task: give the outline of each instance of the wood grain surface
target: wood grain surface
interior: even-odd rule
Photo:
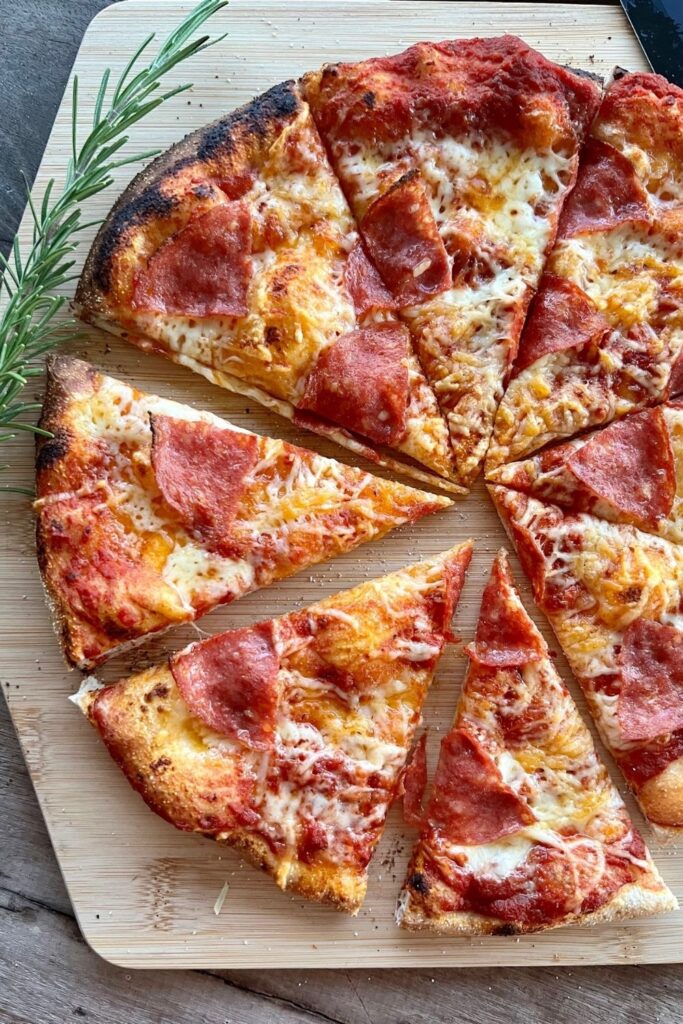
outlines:
[[[262,951],[251,959],[254,970],[132,973],[110,966],[92,955],[80,938],[9,723],[3,718],[0,754],[3,817],[0,832],[0,1021],[39,1024],[82,1017],[105,1021],[288,1021],[292,1020],[383,1021],[510,1020],[511,988],[525,1019],[578,1021],[588,1000],[595,1004],[596,1020],[616,1011],[624,1021],[677,1020],[681,986],[675,966],[622,971],[607,968],[541,969],[454,971],[274,971],[288,959]],[[215,896],[226,870],[217,866],[215,848],[201,840],[178,836],[153,819],[121,783],[109,794],[114,770],[80,720],[61,700],[75,680],[58,668],[59,712],[47,728],[38,713],[55,652],[34,578],[25,575],[32,559],[30,523],[22,500],[8,497],[2,505],[3,578],[6,582],[2,670],[3,687],[15,712],[39,788],[45,777],[80,781],[74,808],[52,808],[65,839],[56,842],[60,856],[94,828],[108,886],[96,920],[118,914],[121,882],[132,839],[160,829],[171,846],[191,844],[180,856],[193,873],[210,872],[206,890],[188,885],[194,897]],[[57,100],[80,29],[103,3],[1,2],[4,48],[15,38],[20,59],[3,60],[0,79],[6,97],[17,97],[4,116],[17,159],[29,168],[39,157],[40,141],[27,129],[42,91]],[[251,618],[307,601],[306,586],[327,586],[328,592],[389,568],[406,555],[417,557],[463,534],[477,515],[468,503],[451,514],[459,520],[443,532],[419,527],[405,539],[365,548],[345,566],[336,562],[322,568],[313,581],[289,581],[264,609],[263,595],[242,613]],[[186,375],[176,378],[166,365],[110,346],[100,338],[87,347],[91,359],[152,387],[254,424],[255,411]],[[223,104],[229,75],[215,63],[207,75],[190,74],[197,84],[188,109],[170,111],[164,126],[168,142],[190,125],[213,116],[206,99],[211,80],[219,82]],[[494,520],[480,525],[480,559],[471,576],[469,599],[457,622],[464,634],[471,622],[489,557],[500,536]],[[166,935],[166,902],[174,913],[173,887],[178,866],[168,866],[155,880],[157,903],[151,929]],[[441,674],[435,710],[449,715],[457,693],[458,660],[452,658]],[[616,959],[648,956],[640,940],[621,927],[610,940]],[[2,181],[9,194],[0,238],[9,238],[19,201],[11,161]],[[225,857],[248,893],[258,898],[269,885],[248,868],[240,870],[227,851]],[[572,22],[564,12],[545,12],[523,34],[533,42],[531,28],[559,18],[563,45]],[[574,955],[590,960],[590,933],[574,933]],[[519,964],[539,963],[538,939],[514,957]],[[226,904],[220,923],[224,933],[233,933],[241,918]],[[93,863],[87,857],[74,865],[78,884],[86,885]],[[287,435],[282,422],[261,414],[256,427]],[[133,827],[126,841],[118,828],[120,808],[132,814]],[[588,44],[592,39],[585,25],[595,12],[572,11]],[[31,77],[48,47],[56,62],[43,64],[37,88]],[[252,94],[261,84],[239,73],[238,85]],[[676,880],[672,856],[659,860],[669,881]],[[259,68],[265,85],[278,77],[272,66]],[[640,55],[624,34],[619,44],[630,50],[634,67]],[[233,614],[207,621],[210,630],[235,619]],[[368,52],[372,41],[358,35],[356,52]],[[505,946],[497,940],[492,962],[503,962]],[[24,61],[24,74],[9,79],[7,69]],[[303,912],[298,907],[283,907],[284,922]],[[323,930],[329,932],[338,919],[324,912]],[[11,25],[31,27],[28,37],[6,30]],[[62,732],[58,746],[47,752],[45,742]],[[625,32],[618,12],[613,12],[615,32]],[[179,958],[162,954],[157,962],[170,966]],[[448,34],[466,31],[452,17]],[[51,49],[48,39],[60,32],[60,45]],[[355,962],[370,965],[369,948]],[[562,962],[566,957],[556,952],[550,962]]]

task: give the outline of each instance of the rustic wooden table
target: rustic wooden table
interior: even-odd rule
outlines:
[[[81,1018],[105,1024],[176,1024],[199,1021],[209,1024],[276,1024],[295,1021],[340,1022],[347,1024],[432,1024],[454,1020],[487,1024],[506,1020],[566,1024],[590,1019],[675,1024],[683,1015],[683,973],[678,966],[564,969],[542,968],[387,971],[270,971],[267,964],[259,971],[126,972],[101,961],[81,939],[4,704],[0,703],[0,1024],[56,1024]],[[0,94],[3,99],[1,132],[3,160],[0,172],[0,246],[5,252],[16,228],[24,205],[20,170],[33,178],[79,42],[89,20],[113,0],[0,0]]]

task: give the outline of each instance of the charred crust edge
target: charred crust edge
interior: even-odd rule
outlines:
[[[101,294],[110,290],[113,259],[130,227],[138,227],[152,219],[167,216],[177,205],[178,199],[161,191],[164,181],[182,168],[197,162],[207,162],[222,154],[230,154],[251,137],[263,141],[271,129],[294,115],[300,107],[301,101],[294,80],[288,80],[275,86],[224,117],[188,135],[154,160],[135,177],[116,202],[93,242],[76,293],[76,305],[80,314],[98,307]]]

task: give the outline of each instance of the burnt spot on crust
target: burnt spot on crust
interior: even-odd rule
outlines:
[[[366,106],[371,109],[374,109],[376,102],[376,98],[375,93],[371,91],[367,91],[363,96],[363,100]]]
[[[93,270],[93,281],[103,292],[110,288],[111,278],[112,260],[118,249],[120,241],[129,228],[143,223],[151,218],[163,218],[168,216],[178,204],[178,198],[163,194],[159,184],[155,183],[129,202],[114,210],[113,215],[103,226],[97,241],[97,257]]]
[[[410,876],[409,883],[410,887],[415,891],[423,895],[427,895],[429,893],[430,887],[425,875],[420,872],[415,872]]]
[[[288,80],[273,87],[233,113],[211,125],[202,131],[202,139],[197,151],[197,156],[200,161],[208,161],[220,154],[228,154],[233,150],[238,132],[264,139],[272,124],[295,114],[299,105],[299,101],[293,80]]]
[[[518,934],[519,929],[513,923],[505,923],[495,927],[495,928],[491,933],[495,935],[506,936],[512,936]]]
[[[68,454],[71,442],[71,438],[68,430],[59,427],[52,438],[47,439],[41,438],[38,446],[36,458],[36,472],[40,474],[47,471],[53,467]]]
[[[149,691],[144,696],[145,701],[149,702],[155,699],[162,699],[168,695],[169,691],[169,687],[163,683],[158,683]]]
[[[162,756],[150,764],[150,771],[153,773],[159,774],[163,773],[166,769],[172,765],[172,760],[167,756]]]
[[[566,64],[567,65],[561,65],[564,69],[579,77],[585,78],[594,82],[600,86],[604,86],[604,77],[596,72]]]

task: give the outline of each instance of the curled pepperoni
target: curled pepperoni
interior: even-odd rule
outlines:
[[[417,170],[413,170],[401,177],[391,188],[372,203],[362,220],[361,228],[369,253],[382,276],[398,303],[403,306],[419,303],[451,287],[451,273],[447,253],[432,212],[423,183]]]
[[[516,667],[538,660],[546,654],[545,642],[524,609],[515,590],[506,553],[502,549],[495,559],[487,585],[483,594],[475,641],[464,650],[476,664],[495,668]]]
[[[454,729],[442,742],[432,795],[426,813],[430,826],[445,833],[452,842],[467,845],[492,842],[502,837],[517,831],[536,820],[528,804],[505,783],[494,761],[476,739],[462,729]]]
[[[649,216],[647,197],[631,162],[613,146],[594,138],[589,138],[583,150],[576,185],[566,201],[560,220],[558,238],[567,238],[582,234],[607,231],[621,224],[631,222],[647,223]]]
[[[255,749],[269,749],[273,744],[279,694],[277,680],[280,663],[275,648],[272,620],[254,625],[232,630],[192,645],[171,658],[170,668],[180,692],[191,712],[210,728]]]
[[[546,355],[579,347],[591,342],[598,344],[610,330],[609,322],[597,309],[583,290],[573,283],[563,278],[548,274],[542,278],[537,294],[531,303],[528,320],[521,339],[518,356],[513,369],[513,377]]]
[[[170,237],[150,259],[147,268],[138,276],[132,301],[133,309],[157,311],[201,318],[220,315],[243,316],[248,312],[247,296],[252,270],[250,255],[251,247],[251,220],[248,206],[242,200],[219,204],[189,223],[186,227]]]
[[[660,407],[627,416],[594,435],[581,448],[573,449],[566,465],[583,487],[587,489],[593,498],[606,501],[618,512],[641,527],[653,528],[671,512],[676,491],[676,476],[674,458],[666,420]]]
[[[218,427],[204,421],[181,420],[153,413],[150,417],[152,428],[152,462],[157,484],[167,504],[171,506],[189,531],[199,534],[210,548],[227,557],[235,554],[232,526],[245,488],[247,477],[257,461],[258,438],[254,435]]]
[[[394,444],[405,435],[409,388],[409,377],[406,363],[409,351],[409,333],[404,326],[394,323],[381,323],[355,329],[340,337],[321,353],[315,366],[306,379],[299,408],[315,413],[381,444]]]
[[[628,741],[651,740],[683,727],[683,632],[670,625],[639,618],[629,626],[624,635],[618,661],[623,683],[618,698],[617,716],[622,736]]]

